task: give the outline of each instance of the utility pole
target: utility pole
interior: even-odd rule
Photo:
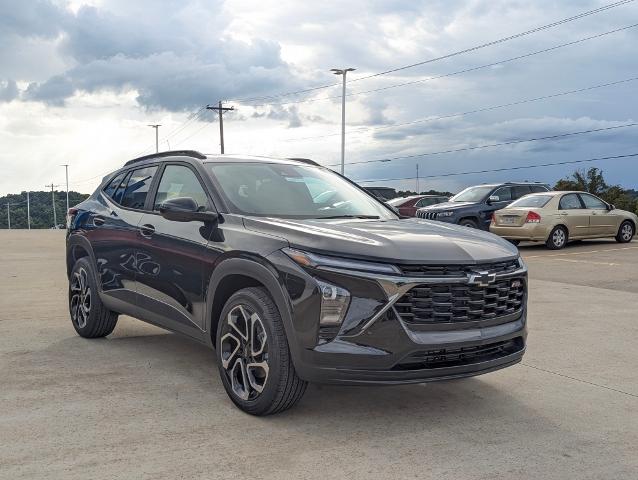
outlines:
[[[419,165],[417,162],[416,167],[416,193],[418,196],[419,192]]]
[[[223,121],[223,112],[230,111],[234,110],[234,107],[222,107],[222,101],[219,101],[217,106],[206,105],[206,109],[210,110],[214,110],[218,112],[220,132],[220,148],[221,154],[224,154],[224,144]]]
[[[6,204],[7,210],[7,218],[8,228],[10,231],[11,227],[10,210],[10,203],[8,203]]]
[[[62,164],[64,165],[60,165],[65,167],[66,185],[66,212],[68,212],[69,208],[69,190],[68,171],[68,164]]]
[[[29,191],[26,192],[27,200],[27,217],[28,227],[29,231],[31,229],[30,214],[30,195]]]
[[[52,196],[53,217],[54,224],[54,228],[57,228],[57,218],[55,204],[55,197],[54,188],[60,186],[58,185],[54,185],[52,182],[50,185],[46,185],[47,189],[49,187],[51,188]]]
[[[158,135],[159,127],[162,125],[160,124],[151,124],[147,126],[154,128],[155,130],[156,149],[156,153],[160,152],[159,151],[159,144]]]
[[[347,72],[354,71],[354,68],[348,68],[344,69],[330,69],[336,75],[343,75],[342,94],[342,105],[341,109],[342,117],[341,140],[341,168],[340,173],[344,176],[345,158],[345,106],[346,84],[346,78]]]

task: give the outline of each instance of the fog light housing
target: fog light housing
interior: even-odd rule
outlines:
[[[350,294],[348,290],[321,280],[316,279],[320,292],[321,303],[320,322],[320,326],[336,326],[341,325],[347,311],[350,301]]]

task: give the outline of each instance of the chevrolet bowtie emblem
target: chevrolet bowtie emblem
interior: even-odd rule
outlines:
[[[490,284],[495,282],[496,278],[496,273],[490,273],[486,271],[480,271],[478,272],[474,272],[470,274],[469,279],[469,283],[473,285],[481,286],[482,287],[486,287]]]

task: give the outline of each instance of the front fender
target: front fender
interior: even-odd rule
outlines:
[[[206,295],[206,331],[210,332],[209,339],[211,346],[215,349],[215,338],[216,332],[212,332],[214,299],[217,288],[222,281],[229,275],[242,275],[255,280],[262,284],[267,290],[276,304],[282,318],[294,365],[299,362],[300,350],[293,324],[293,320],[291,300],[282,285],[281,277],[277,270],[265,260],[261,258],[232,257],[221,261],[215,268],[211,276]]]

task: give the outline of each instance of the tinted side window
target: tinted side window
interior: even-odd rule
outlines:
[[[137,209],[143,209],[149,189],[153,179],[153,177],[157,170],[157,166],[152,166],[133,171],[128,180],[126,188],[120,202],[121,206]]]
[[[606,210],[606,204],[601,200],[594,196],[585,194],[581,194],[580,196],[583,201],[585,205],[585,208],[590,209],[601,209]]]
[[[498,196],[499,200],[497,201],[508,201],[512,200],[512,192],[510,187],[499,187],[495,192],[490,195],[493,196]]]
[[[168,165],[165,169],[160,182],[155,199],[153,209],[158,210],[161,203],[169,199],[181,197],[189,197],[196,201],[201,210],[208,209],[208,200],[204,189],[193,171],[188,167],[176,165]]]
[[[578,195],[571,193],[573,194],[567,194],[562,197],[559,203],[559,210],[581,209],[583,208],[580,201]]]
[[[114,198],[114,195],[117,189],[122,183],[124,176],[126,172],[121,173],[111,180],[103,190],[106,195],[112,199]]]
[[[549,191],[547,189],[547,188],[541,185],[531,185],[530,188],[532,193],[536,193]]]
[[[523,186],[516,186],[512,187],[513,193],[512,199],[516,199],[521,198],[521,197],[530,193],[531,191],[529,186],[521,185]]]

